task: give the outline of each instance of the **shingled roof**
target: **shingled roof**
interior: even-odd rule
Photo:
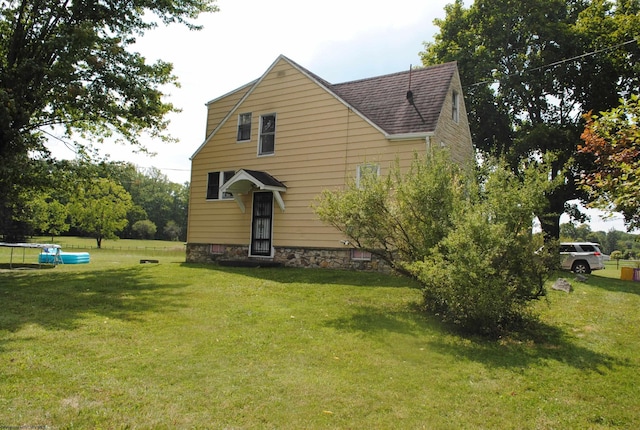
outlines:
[[[365,79],[330,85],[329,89],[390,135],[395,134],[430,132],[434,131],[445,99],[457,66],[455,62],[444,64]],[[408,100],[406,93],[411,90],[415,107]]]
[[[424,68],[418,68],[396,73],[346,82],[337,84],[332,84],[286,57],[280,56],[302,71],[354,108],[389,135],[398,134],[431,132],[435,130],[439,116],[453,77],[457,69],[457,62],[450,62]],[[415,106],[409,103],[407,95],[411,89]]]

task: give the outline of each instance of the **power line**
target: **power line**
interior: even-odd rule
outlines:
[[[56,140],[60,142],[71,151],[77,154],[78,152],[77,148],[71,146],[74,146],[65,140],[45,130],[41,129],[40,130],[41,132]]]
[[[68,149],[74,153],[78,154],[77,148],[71,143],[62,138],[59,137],[45,130],[39,130],[51,138],[52,138],[60,142]],[[154,168],[163,171],[191,172],[191,169],[170,168],[166,167],[160,167],[152,165],[150,166],[144,166],[137,163],[130,163],[135,165],[136,168],[145,169],[149,169]],[[122,160],[126,163],[127,161]]]
[[[633,39],[611,46],[603,48],[579,55],[554,62],[546,65],[540,66],[514,73],[505,75],[504,77],[509,77],[518,75],[522,75],[528,73],[539,70],[543,70],[549,68],[562,64],[598,54],[604,52],[612,50],[632,43],[637,42],[637,39]],[[499,81],[499,79],[492,79],[478,82],[469,85],[469,87],[477,86],[492,83]]]

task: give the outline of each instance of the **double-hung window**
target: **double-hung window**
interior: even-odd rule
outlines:
[[[206,196],[207,200],[218,200],[231,199],[234,197],[229,193],[222,193],[219,188],[227,181],[232,178],[236,171],[230,171],[223,171],[209,172],[208,175],[207,192]]]
[[[452,94],[452,120],[456,122],[457,124],[459,121],[459,99],[460,99],[459,95],[457,91],[453,91]]]
[[[238,125],[237,140],[238,142],[251,140],[251,129],[252,113],[243,113],[238,116]]]
[[[380,173],[380,168],[378,164],[361,164],[357,166],[356,179],[356,186],[359,188],[363,187],[367,180],[371,180],[378,177]]]
[[[262,115],[260,121],[260,131],[259,142],[258,155],[269,155],[274,154],[275,150],[276,114],[269,114],[267,115]]]

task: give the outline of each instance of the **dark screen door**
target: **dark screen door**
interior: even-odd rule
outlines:
[[[251,255],[264,256],[271,256],[271,241],[273,206],[273,196],[271,192],[257,192],[253,194],[253,209],[252,226],[251,249]]]

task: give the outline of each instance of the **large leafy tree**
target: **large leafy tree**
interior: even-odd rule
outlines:
[[[84,183],[79,183],[76,194],[69,205],[69,210],[72,220],[72,224],[82,232],[96,239],[97,247],[101,249],[102,239],[117,239],[116,233],[120,232],[128,223],[127,218],[127,213],[133,206],[130,194],[120,185],[108,179],[98,178]]]
[[[140,169],[129,163],[103,163],[100,167],[101,175],[112,178],[123,186],[131,195],[136,208],[129,212],[129,227],[123,231],[125,235],[132,236],[134,231],[130,230],[136,222],[147,219],[151,221],[157,226],[156,239],[175,239],[178,231],[177,237],[181,239],[185,238],[188,206],[188,184],[179,184],[171,182],[158,168]],[[164,235],[165,227],[170,224],[169,234]]]
[[[595,1],[577,0],[534,0],[519,2],[508,0],[477,0],[467,9],[460,0],[446,7],[446,18],[435,22],[440,29],[433,42],[427,43],[421,55],[424,65],[456,60],[460,70],[474,143],[481,154],[504,157],[516,172],[526,162],[551,161],[548,175],[550,179],[561,178],[560,185],[546,194],[547,205],[537,216],[547,237],[558,238],[560,216],[571,208],[566,203],[575,199],[587,200],[588,196],[578,184],[580,172],[591,169],[592,157],[577,153],[583,127],[582,114],[590,110],[605,110],[615,105],[621,94],[638,87],[640,76],[640,52],[637,41],[640,30],[640,0]]]
[[[598,115],[588,114],[586,127],[582,136],[584,144],[579,151],[595,156],[596,169],[583,177],[582,182],[592,197],[592,205],[607,210],[612,210],[622,213],[629,229],[640,228],[640,97],[632,95],[627,99],[623,99],[619,106]]]
[[[31,208],[33,213],[32,218],[32,222],[34,230],[51,235],[53,241],[55,236],[68,231],[70,227],[68,220],[68,208],[58,200],[54,199],[50,196],[39,194],[35,200],[31,202]]]
[[[153,2],[141,0],[0,0],[0,193],[3,197],[0,216],[4,220],[19,220],[19,208],[25,205],[25,191],[43,188],[51,183],[50,169],[42,168],[42,160],[48,161],[50,156],[45,145],[48,127],[58,127],[68,140],[77,136],[99,141],[106,138],[123,141],[141,147],[141,137],[145,133],[156,139],[167,140],[167,114],[177,109],[163,98],[162,86],[178,84],[170,63],[160,61],[150,64],[138,53],[132,49],[138,37],[160,24],[181,23],[192,29],[200,28],[193,23],[200,13],[216,11],[215,0],[172,0]],[[5,226],[3,234],[12,226]]]

